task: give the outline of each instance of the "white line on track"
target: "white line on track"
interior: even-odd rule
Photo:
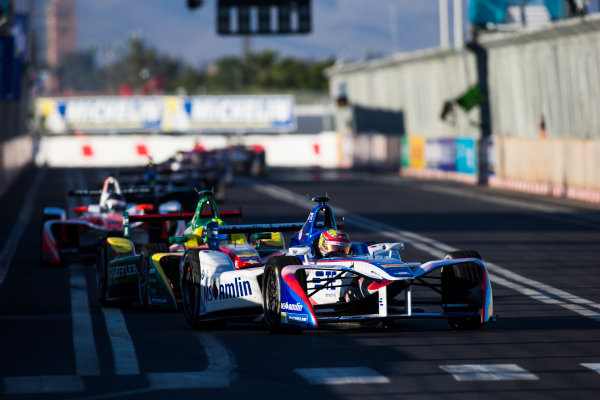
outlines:
[[[228,387],[230,384],[230,374],[236,366],[235,360],[226,347],[219,342],[214,336],[204,333],[197,333],[196,337],[205,349],[209,363],[208,368],[202,371],[148,373],[148,378],[150,382],[150,389],[154,390],[171,389],[206,388],[211,388]]]
[[[535,380],[539,379],[536,375],[526,370],[515,364],[460,364],[458,365],[441,365],[440,368],[449,373],[458,381],[480,381]]]
[[[536,300],[555,304],[584,316],[600,322],[600,314],[586,307],[600,309],[600,304],[596,303],[543,283],[517,274],[491,262],[485,261],[492,278],[492,284],[498,284],[520,292]],[[338,214],[343,214],[346,222],[377,233],[394,240],[410,242],[414,247],[431,255],[437,259],[442,259],[446,253],[457,249],[449,245],[416,233],[400,229],[347,211],[339,207],[332,206],[333,211]],[[244,180],[256,191],[304,209],[311,208],[314,204],[310,199],[276,185],[254,183],[248,180]],[[533,288],[528,288],[523,285],[528,285]]]
[[[579,364],[594,371],[599,374],[600,374],[600,363],[583,363]]]
[[[113,351],[115,370],[115,375],[138,375],[140,370],[134,345],[121,310],[117,308],[111,308],[103,307],[102,310],[104,315],[108,333]]]
[[[73,336],[73,341],[75,354],[76,374],[82,376],[95,376],[100,375],[99,361],[95,341],[89,304],[86,280],[84,266],[74,262],[70,267],[71,299],[71,305]]]
[[[22,208],[16,223],[13,227],[4,245],[0,254],[0,285],[2,285],[10,268],[14,254],[20,242],[24,229],[29,227],[29,220],[32,213],[33,203],[33,199],[37,198],[37,194],[39,186],[42,181],[46,171],[44,167],[43,169],[39,169],[25,197],[25,202]]]
[[[309,384],[318,385],[333,385],[356,384],[380,384],[391,383],[388,378],[367,367],[334,367],[332,368],[301,368],[293,370],[298,374],[302,376]]]
[[[206,351],[209,366],[205,370],[201,371],[168,372],[152,373],[146,374],[151,385],[146,388],[129,390],[79,398],[74,400],[97,400],[117,398],[123,398],[130,396],[147,393],[158,390],[196,389],[199,388],[220,388],[229,387],[232,377],[232,372],[236,366],[236,362],[230,351],[212,335],[207,333],[197,333],[196,337]]]
[[[524,209],[541,213],[539,215],[545,218],[563,222],[567,222],[582,226],[598,229],[600,222],[600,218],[589,213],[581,213],[574,209],[564,206],[549,204],[542,204],[534,202],[517,199],[495,196],[470,191],[466,192],[460,188],[444,187],[427,185],[423,189],[434,192],[444,193],[469,199],[476,199],[483,202]]]

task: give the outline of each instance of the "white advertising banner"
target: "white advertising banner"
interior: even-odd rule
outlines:
[[[294,98],[290,96],[202,96],[190,98],[186,105],[186,110],[189,114],[190,126],[191,130],[215,130],[220,131],[224,130],[271,131],[289,131],[294,130],[296,126],[294,114]]]
[[[179,96],[89,97],[59,98],[39,98],[36,103],[36,114],[40,127],[48,133],[53,134],[115,132],[119,133],[136,132],[189,132],[193,133],[212,132],[234,132],[238,133],[253,132],[289,132],[296,129],[296,122],[294,110],[294,96],[280,95],[265,96],[256,94],[255,96],[197,96],[191,97]]]

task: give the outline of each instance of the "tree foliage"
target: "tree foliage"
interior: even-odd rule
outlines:
[[[97,90],[100,84],[99,77],[95,67],[95,59],[93,50],[77,52],[65,54],[57,68],[56,73],[60,82],[63,91],[69,91],[88,92]]]
[[[252,52],[243,57],[230,56],[222,57],[204,68],[195,68],[178,59],[163,55],[137,37],[132,37],[122,54],[116,54],[109,63],[99,67],[93,50],[72,53],[64,57],[56,72],[60,80],[62,89],[69,89],[76,92],[92,92],[113,94],[128,88],[131,93],[154,94],[164,94],[180,92],[191,94],[226,94],[293,91],[327,91],[327,83],[323,70],[333,64],[333,60],[317,61],[308,61],[290,57],[280,58],[276,52],[267,49],[259,52]]]

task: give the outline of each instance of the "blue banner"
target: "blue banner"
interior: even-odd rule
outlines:
[[[456,171],[459,172],[469,174],[476,174],[476,151],[475,140],[471,138],[457,138],[455,145]]]

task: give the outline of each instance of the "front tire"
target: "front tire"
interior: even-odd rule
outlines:
[[[182,297],[182,306],[185,318],[191,328],[196,329],[203,327],[200,318],[201,296],[201,271],[199,257],[200,250],[196,249],[189,249],[184,256],[181,285]]]
[[[303,263],[297,256],[277,256],[270,258],[266,265],[263,277],[262,292],[264,320],[271,333],[300,333],[301,329],[281,325],[281,272],[282,268],[288,265],[298,265]]]
[[[442,268],[441,273],[442,299],[444,310],[446,312],[467,312],[481,309],[481,290],[479,287],[482,281],[482,274],[481,267],[477,264],[473,262],[447,266]],[[448,322],[452,329],[461,330],[470,330],[480,328],[483,324],[480,317],[449,317]],[[482,259],[479,253],[473,250],[450,251],[443,259],[450,259],[471,258]],[[450,309],[446,308],[446,304],[465,304],[464,307]]]

